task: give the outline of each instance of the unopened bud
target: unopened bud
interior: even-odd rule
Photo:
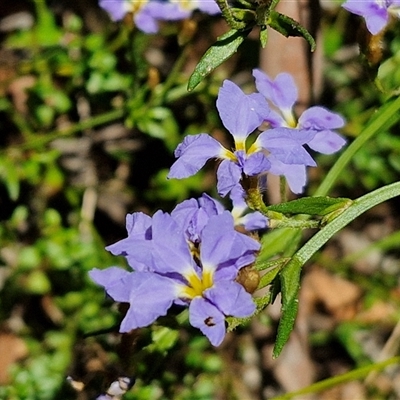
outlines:
[[[258,271],[254,268],[252,264],[251,264],[240,269],[240,270],[236,279],[237,282],[242,285],[247,292],[251,294],[255,292],[257,290],[260,280],[260,276]]]

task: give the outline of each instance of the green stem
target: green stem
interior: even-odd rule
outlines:
[[[281,175],[280,178],[280,191],[281,203],[287,202],[288,201],[287,196],[287,188],[286,184],[287,182],[285,176]]]
[[[331,188],[343,172],[343,171],[352,159],[354,155],[366,142],[379,132],[389,128],[395,124],[399,119],[399,115],[396,115],[400,109],[400,97],[398,97],[394,100],[390,101],[382,106],[372,118],[370,122],[367,126],[342,154],[334,165],[330,170],[323,181],[313,196],[326,196]]]
[[[400,195],[400,181],[378,189],[361,197],[353,202],[343,213],[329,223],[312,237],[306,244],[295,253],[291,259],[283,269],[280,276],[282,287],[282,316],[278,328],[278,332],[273,354],[275,359],[279,355],[287,341],[293,328],[298,309],[298,293],[300,285],[300,272],[303,265],[330,239],[340,230],[360,215],[375,206],[387,200]]]
[[[216,0],[216,2],[220,9],[223,16],[230,27],[234,29],[241,29],[243,26],[235,19],[230,6],[227,0]]]
[[[251,209],[259,211],[269,219],[269,228],[280,228],[309,229],[318,228],[321,226],[321,222],[316,220],[296,219],[289,217],[287,217],[282,213],[270,210],[265,204],[263,200],[261,191],[257,184],[247,189],[247,198],[246,200],[248,205]]]
[[[120,108],[119,110],[115,110],[87,119],[75,124],[69,128],[64,130],[59,130],[47,133],[39,136],[35,136],[35,139],[29,141],[21,144],[17,146],[18,150],[27,150],[33,148],[37,148],[42,146],[60,137],[70,136],[75,133],[117,120],[123,117],[126,111]]]
[[[324,380],[313,384],[307,387],[297,391],[285,394],[281,396],[276,397],[272,400],[286,400],[291,399],[297,396],[309,394],[316,393],[329,389],[335,386],[363,378],[373,371],[377,371],[385,369],[387,366],[400,363],[400,357],[396,356],[384,361],[356,369],[344,374],[330,378]]]
[[[400,195],[400,182],[397,182],[378,189],[363,196],[358,199],[354,200],[352,204],[341,214],[317,233],[292,257],[295,258],[303,264],[309,260],[332,236],[360,215],[373,207],[390,199]]]
[[[163,84],[158,86],[161,88],[159,90],[155,89],[152,93],[150,99],[148,103],[148,107],[158,106],[163,102],[165,97],[169,90],[175,84],[180,73],[186,61],[189,54],[190,48],[190,44],[186,44],[184,48],[180,53],[171,70],[169,73],[167,78]]]

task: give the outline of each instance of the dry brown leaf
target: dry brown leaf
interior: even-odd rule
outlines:
[[[11,333],[0,333],[0,385],[6,385],[9,381],[9,368],[12,364],[28,355],[28,351],[27,347],[25,343],[22,339]]]
[[[347,320],[352,318],[356,315],[358,307],[358,301],[362,294],[362,290],[355,284],[338,276],[333,275],[326,271],[318,268],[314,268],[306,275],[303,281],[303,287],[307,285],[307,289],[311,290],[315,297],[316,301],[321,302],[328,312],[329,312],[338,320]]]

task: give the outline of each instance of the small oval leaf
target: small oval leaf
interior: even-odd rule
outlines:
[[[343,211],[349,207],[352,203],[352,200],[345,198],[335,198],[320,196],[316,197],[307,197],[298,199],[284,203],[273,205],[268,207],[269,210],[286,214],[299,214],[314,215],[323,216],[342,209]]]

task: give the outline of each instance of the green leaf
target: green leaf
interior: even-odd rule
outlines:
[[[208,75],[216,68],[235,53],[240,45],[249,34],[250,30],[242,31],[232,29],[217,39],[217,41],[205,53],[197,65],[189,80],[187,90],[191,91]]]
[[[260,32],[260,41],[262,48],[266,48],[265,47],[267,43],[268,37],[268,31],[266,25],[265,27],[261,27]]]
[[[286,37],[292,36],[299,37],[303,37],[309,44],[311,48],[311,52],[315,50],[316,46],[315,40],[309,32],[303,26],[293,19],[287,16],[276,11],[271,10],[268,25]]]
[[[3,181],[7,189],[10,199],[14,201],[18,199],[20,191],[20,187],[18,169],[15,164],[13,160],[10,159],[6,156],[0,158],[0,182]]]
[[[37,270],[31,272],[26,278],[25,286],[24,287],[27,292],[33,294],[45,294],[51,291],[51,284],[46,274],[43,271]]]
[[[282,259],[276,260],[275,260],[268,263],[267,264],[265,269],[267,269],[269,263],[270,269],[264,274],[263,274],[260,280],[259,286],[258,288],[260,289],[265,287],[272,283],[278,274],[282,269],[288,261],[287,257]]]
[[[345,198],[337,198],[325,197],[319,196],[321,197],[307,197],[275,205],[269,206],[268,208],[269,210],[279,212],[285,214],[299,214],[316,215],[323,216],[340,210],[344,211],[346,209],[352,204],[352,200]]]
[[[298,294],[300,286],[300,273],[302,264],[293,258],[292,261],[285,266],[281,271],[280,276],[282,299],[282,313],[278,328],[277,336],[273,351],[273,356],[274,358],[278,357],[287,341],[293,329],[298,310]]]
[[[290,255],[297,250],[297,246],[302,236],[301,230],[297,229],[287,228],[280,228],[271,230],[266,234],[262,238],[262,247],[259,255],[257,259],[257,264],[265,262],[269,260],[273,257],[280,254]]]
[[[145,348],[151,352],[157,352],[164,353],[168,350],[174,346],[177,341],[179,336],[179,331],[175,330],[165,327],[155,327],[152,333],[152,338],[153,342]]]
[[[280,278],[282,289],[282,316],[278,328],[278,334],[273,353],[275,358],[279,355],[288,339],[293,328],[295,319],[298,309],[298,293],[300,282],[300,271],[302,266],[335,234],[346,226],[357,217],[373,207],[396,196],[400,196],[400,182],[396,182],[369,193],[355,200],[349,207],[317,233],[300,249],[295,253],[280,274]]]

